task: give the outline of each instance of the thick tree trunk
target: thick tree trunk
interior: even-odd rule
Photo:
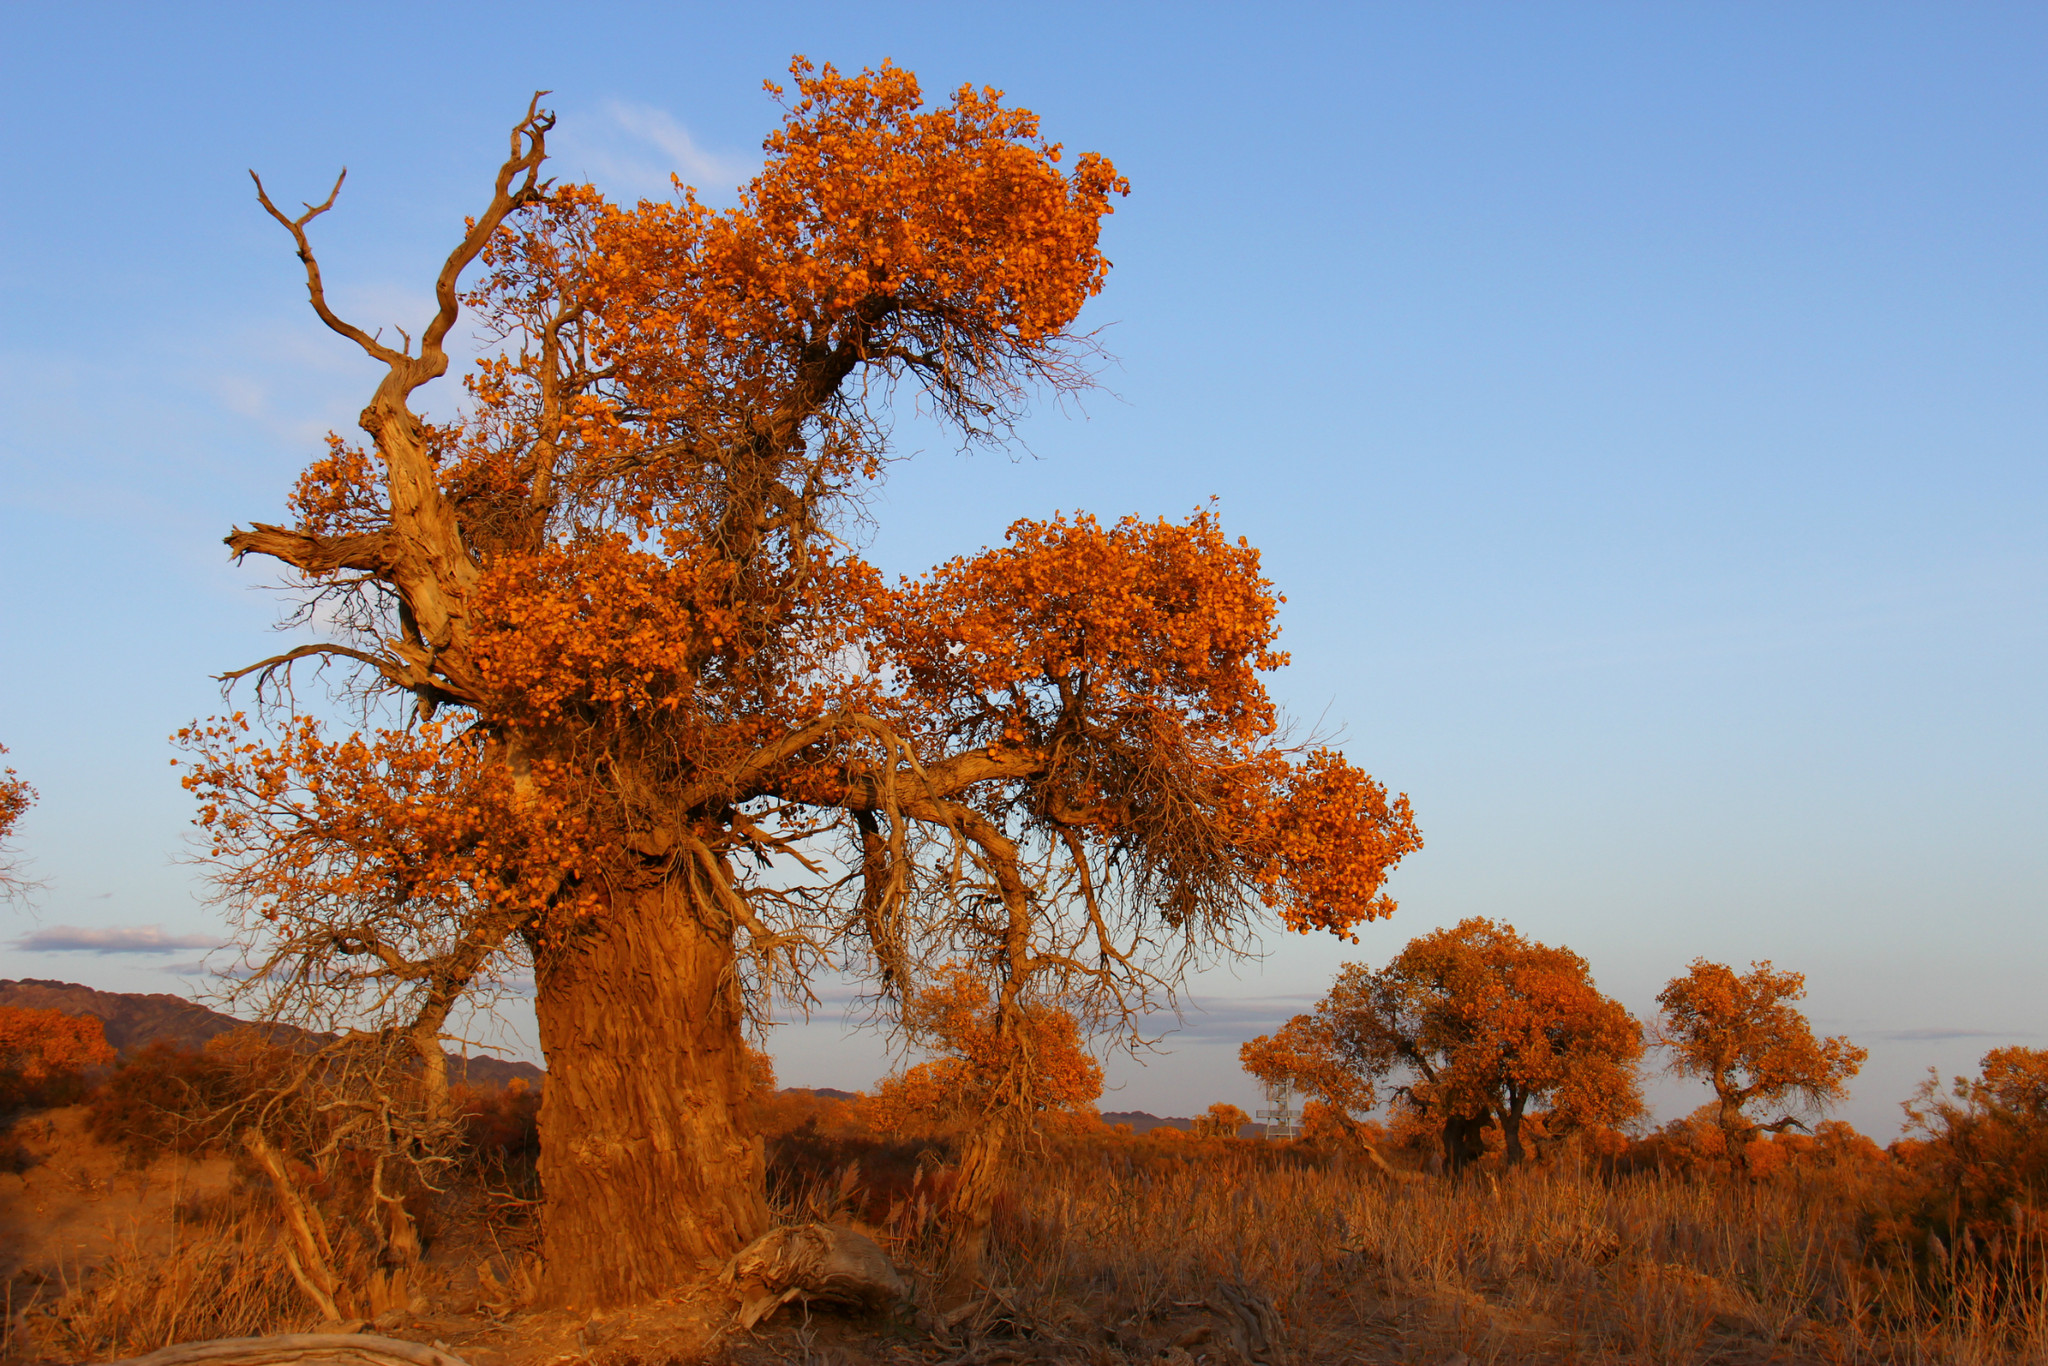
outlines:
[[[1484,1131],[1493,1123],[1489,1111],[1482,1109],[1470,1114],[1451,1113],[1446,1115],[1443,1133],[1443,1147],[1447,1173],[1455,1177],[1485,1155]]]
[[[702,925],[681,885],[619,895],[603,922],[572,934],[568,944],[536,952],[540,1039],[548,1067],[540,1122],[544,1249],[549,1298],[560,1304],[586,1308],[637,1301],[709,1273],[768,1226],[761,1140],[744,1129],[749,1078],[730,940]]]
[[[1513,1167],[1520,1165],[1524,1160],[1525,1152],[1521,1139],[1521,1127],[1527,1097],[1517,1095],[1502,1114],[1506,1166]]]
[[[944,1289],[949,1298],[970,1294],[984,1275],[987,1247],[995,1206],[1003,1185],[1010,1136],[1007,1123],[999,1119],[976,1125],[963,1144],[957,1181],[950,1204],[953,1223],[947,1280]]]
[[[1747,1144],[1755,1129],[1742,1107],[1743,1098],[1737,1096],[1717,1082],[1716,1086],[1719,1105],[1717,1119],[1727,1156],[1736,1172],[1748,1172]]]

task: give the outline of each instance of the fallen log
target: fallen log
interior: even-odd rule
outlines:
[[[461,1358],[432,1346],[368,1334],[309,1333],[200,1341],[173,1345],[147,1355],[110,1362],[105,1366],[469,1366]]]

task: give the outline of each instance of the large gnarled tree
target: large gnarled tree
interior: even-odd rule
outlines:
[[[296,661],[343,658],[415,712],[409,723],[335,738],[303,716],[257,738],[240,717],[193,728],[187,783],[201,798],[227,900],[242,910],[261,988],[412,1040],[431,1085],[456,1004],[530,960],[549,1079],[542,1119],[545,1254],[554,1295],[579,1304],[632,1299],[696,1275],[765,1225],[760,1143],[746,1128],[748,1018],[828,964],[863,974],[886,1011],[919,999],[936,968],[967,965],[986,981],[1000,1047],[957,1188],[971,1262],[1005,1150],[1036,1103],[1033,1008],[1052,1003],[1112,1028],[1159,1003],[1189,955],[1232,943],[1263,909],[1292,929],[1338,932],[1392,911],[1381,883],[1419,839],[1408,807],[1333,751],[1285,746],[1259,674],[1278,665],[1275,592],[1215,520],[1018,523],[1005,544],[892,585],[849,548],[865,494],[883,474],[890,403],[914,400],[973,440],[1000,441],[1032,392],[1085,384],[1077,314],[1105,279],[1097,231],[1125,183],[1099,155],[1064,162],[1031,115],[971,86],[928,108],[910,74],[888,66],[851,77],[800,62],[763,170],[722,213],[689,195],[627,207],[540,178],[551,119],[535,106],[516,128],[492,196],[440,270],[430,322],[397,346],[333,313],[307,232],[335,198],[293,217],[262,200],[295,239],[316,313],[385,371],[361,420],[367,446],[335,440],[297,483],[292,524],[235,531],[228,545],[287,565],[313,619],[341,631],[240,672],[273,698]],[[445,342],[463,309],[501,343],[470,379],[466,416],[443,427],[415,414],[411,396],[449,368]]]

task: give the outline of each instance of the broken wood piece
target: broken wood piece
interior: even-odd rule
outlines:
[[[741,1300],[734,1323],[747,1330],[791,1300],[831,1303],[866,1311],[892,1310],[909,1302],[910,1287],[875,1241],[845,1226],[815,1223],[773,1229],[740,1251],[725,1267],[720,1277]]]
[[[105,1366],[469,1366],[460,1357],[427,1345],[368,1334],[311,1333],[209,1340],[173,1345],[147,1355],[110,1362]]]

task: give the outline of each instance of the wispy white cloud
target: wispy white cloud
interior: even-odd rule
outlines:
[[[614,195],[626,198],[666,198],[672,191],[671,174],[697,189],[707,202],[726,201],[733,188],[750,177],[758,167],[758,159],[707,149],[672,113],[651,105],[614,100],[604,103],[599,120],[565,128],[557,138],[558,158],[566,171],[587,178]]]
[[[1176,1044],[1189,1045],[1242,1042],[1256,1034],[1271,1032],[1293,1016],[1312,1008],[1314,997],[1306,994],[1268,997],[1210,997],[1184,1003],[1179,1021],[1168,1011],[1149,1016],[1145,1023],[1150,1032],[1171,1036]]]
[[[87,952],[97,954],[153,954],[217,948],[219,940],[212,936],[167,933],[160,925],[113,927],[80,927],[59,925],[40,929],[11,942],[11,947],[30,952]]]

